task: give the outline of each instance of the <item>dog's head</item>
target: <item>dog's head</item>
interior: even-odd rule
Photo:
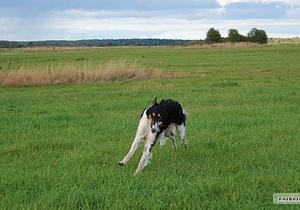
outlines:
[[[157,102],[157,98],[154,99],[152,106],[147,109],[146,114],[149,120],[150,118],[151,122],[151,133],[160,132],[162,123],[162,111],[160,106]]]

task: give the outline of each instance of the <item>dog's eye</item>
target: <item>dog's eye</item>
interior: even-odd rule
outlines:
[[[155,113],[152,113],[153,116],[155,116]]]

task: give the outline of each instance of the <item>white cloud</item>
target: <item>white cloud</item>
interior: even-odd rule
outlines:
[[[162,13],[154,11],[149,12],[123,10],[115,11],[105,10],[97,11],[73,10],[53,11],[38,17],[28,17],[24,18],[20,17],[4,17],[0,15],[0,40],[33,40],[66,39],[87,39],[94,38],[98,39],[121,38],[163,38],[186,39],[201,39],[205,38],[207,30],[212,26],[220,30],[223,36],[226,36],[229,28],[237,28],[242,34],[246,34],[251,28],[255,27],[265,29],[270,37],[287,36],[300,36],[300,19],[295,18],[295,14],[298,10],[293,11],[291,14],[294,18],[260,19],[253,19],[227,20],[222,18],[222,13],[227,11],[223,9],[208,9],[206,10],[192,10],[182,11],[180,15],[175,12],[167,11]]]
[[[224,6],[236,3],[280,3],[286,5],[296,6],[300,6],[300,0],[217,0],[218,3],[222,6]]]
[[[300,8],[292,8],[288,10],[287,13],[287,18],[294,19],[300,19]]]
[[[96,19],[103,18],[151,18],[160,17],[173,18],[180,19],[178,18],[187,19],[198,19],[210,17],[211,18],[219,18],[227,9],[222,7],[220,8],[195,9],[184,9],[178,10],[174,9],[170,10],[151,10],[147,11],[129,10],[88,10],[74,9],[60,10],[56,10],[49,12],[46,16],[50,17],[71,18],[98,18]]]

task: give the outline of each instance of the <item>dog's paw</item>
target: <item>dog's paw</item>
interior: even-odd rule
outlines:
[[[125,164],[121,161],[120,160],[118,164],[121,166],[124,166]]]

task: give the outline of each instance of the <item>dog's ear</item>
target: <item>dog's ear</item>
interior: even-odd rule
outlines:
[[[149,119],[149,115],[151,114],[151,107],[147,109],[146,112],[147,119]]]
[[[156,96],[153,102],[154,106],[155,105],[159,104],[157,102],[157,98]]]

